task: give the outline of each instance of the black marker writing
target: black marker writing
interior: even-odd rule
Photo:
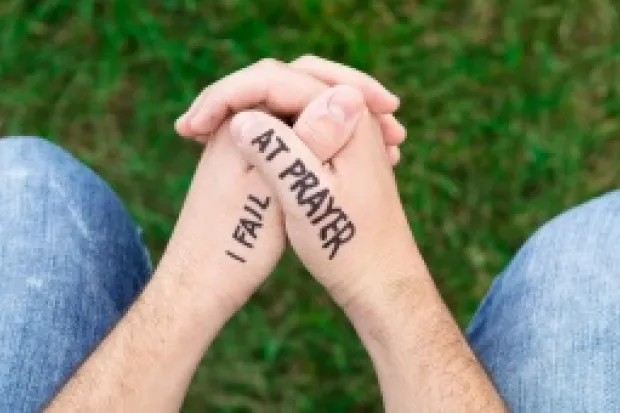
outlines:
[[[233,239],[236,239],[235,240],[243,245],[248,248],[253,248],[253,244],[252,244],[248,241],[247,240],[247,232],[243,232],[242,221],[240,224],[236,226],[234,231],[233,234]],[[243,221],[243,218],[240,220]]]
[[[262,217],[259,212],[258,212],[249,206],[245,204],[244,209],[244,210],[248,212],[261,221]]]
[[[319,238],[323,241],[322,248],[326,249],[332,248],[328,259],[332,260],[342,245],[350,241],[355,234],[356,228],[342,209],[334,205],[334,198],[329,189],[320,186],[320,181],[316,174],[308,169],[302,159],[296,159],[278,175],[280,180],[286,180],[291,182],[289,189],[294,194],[299,205],[307,208],[306,214],[312,225],[322,224],[319,231]],[[257,146],[260,153],[265,153],[275,138],[278,147],[266,156],[266,161],[272,161],[274,157],[283,152],[290,152],[289,148],[284,144],[280,137],[274,136],[275,132],[271,129],[251,140],[252,145]]]
[[[243,263],[247,262],[246,261],[245,259],[228,250],[226,252],[227,256],[228,255],[234,259]]]
[[[263,201],[261,203],[261,200],[254,196],[250,194],[248,197],[249,200],[257,204],[262,210],[266,210],[269,205],[270,202],[270,198],[268,197]]]
[[[267,148],[271,143],[273,137],[275,133],[273,129],[269,129],[269,130],[262,134],[256,137],[251,141],[252,145],[258,145],[259,153],[264,153]],[[276,139],[277,147],[271,152],[266,157],[267,161],[273,160],[276,156],[282,152],[290,152],[290,150],[283,141],[280,137],[276,136],[275,139]]]
[[[265,211],[270,204],[270,198],[266,197],[263,201],[253,195],[248,195],[248,202],[244,205],[243,210],[249,213],[252,216],[244,216],[239,219],[239,222],[233,231],[232,238],[239,243],[242,247],[251,249],[254,248],[254,241],[256,241],[258,237],[258,231],[263,225],[263,215],[260,213]],[[229,250],[225,250],[227,255],[240,262],[245,263],[246,261],[243,257]]]

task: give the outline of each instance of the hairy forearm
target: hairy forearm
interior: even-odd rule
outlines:
[[[372,277],[381,283],[368,290],[368,297],[357,301],[356,308],[346,309],[375,365],[383,395],[386,412],[417,412],[505,412],[505,407],[499,395],[469,346],[439,294],[421,258],[417,256],[408,262],[402,262],[390,266],[389,273]]]
[[[209,277],[199,277],[174,258],[169,260],[164,257],[152,280],[134,304],[101,344],[82,365],[47,408],[48,412],[82,411],[95,412],[167,412],[178,411],[185,395],[190,379],[206,348],[226,320],[218,305],[207,297],[204,292],[209,290],[202,280]]]
[[[151,281],[130,309],[100,345],[78,370],[47,408],[49,412],[79,411],[96,412],[171,412],[179,409],[193,373],[206,349],[224,324],[246,301],[271,271],[282,250],[284,240],[279,215],[270,200],[268,188],[262,187],[246,175],[246,168],[236,156],[229,136],[221,136],[202,156],[169,244]],[[243,255],[231,258],[229,249]],[[237,162],[236,166],[223,167],[228,162]]]
[[[68,382],[48,407],[49,412],[81,411],[92,412],[171,412],[179,409],[194,371],[206,349],[224,324],[245,302],[271,271],[282,249],[284,240],[278,213],[270,201],[267,188],[256,188],[257,184],[246,177],[245,165],[237,158],[228,135],[214,140],[210,149],[204,151],[167,248],[151,281],[127,313]],[[244,238],[245,249],[239,249],[236,233],[249,237],[240,224],[240,212],[255,236],[251,243]],[[244,256],[241,262],[228,256],[229,248]]]

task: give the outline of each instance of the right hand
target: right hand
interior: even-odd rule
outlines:
[[[173,236],[167,250],[166,257],[177,257],[173,261],[185,261],[190,267],[204,271],[204,278],[214,278],[209,282],[211,293],[220,297],[231,314],[244,302],[271,271],[284,247],[285,239],[278,203],[274,201],[261,212],[260,227],[250,228],[240,227],[240,223],[252,218],[248,211],[248,201],[254,197],[264,201],[271,197],[271,189],[262,181],[257,171],[245,168],[245,161],[234,148],[227,122],[207,142],[210,147],[204,154],[197,170]],[[354,125],[332,119],[327,115],[329,103],[325,94],[315,100],[305,111],[306,115],[299,118],[294,127],[315,156],[322,161],[330,159],[344,146],[351,135]],[[237,76],[240,83],[235,85],[235,77],[226,78],[211,86],[207,100],[215,99],[216,104],[226,108],[231,104],[228,100],[241,99],[247,104],[259,104],[251,99],[262,84],[255,75],[258,68],[242,70]],[[308,103],[328,87],[311,76],[299,74],[292,69],[285,69],[280,77],[285,81],[290,77],[295,80],[281,96],[274,92],[269,92],[270,100],[266,103],[289,110],[296,108],[286,104],[286,97],[296,97],[295,104]],[[346,69],[344,74],[348,74],[367,90],[374,90],[377,95],[372,98],[376,105],[384,104],[390,94],[383,89],[379,91],[368,85],[377,85],[365,75],[352,76]],[[210,104],[207,104],[206,112],[197,109],[195,116],[209,120]],[[210,269],[219,268],[228,275],[224,278]],[[260,208],[260,204],[250,202],[249,207]],[[283,91],[274,84],[269,87],[276,91]],[[184,122],[180,121],[177,125],[183,127]],[[369,100],[374,95],[367,93]],[[268,70],[264,64],[259,67]]]
[[[354,135],[331,161],[331,166],[325,166],[304,143],[314,131],[300,128],[299,124],[312,123],[312,104],[301,116],[295,130],[270,115],[255,110],[236,114],[231,123],[231,131],[242,154],[250,164],[256,167],[276,194],[283,208],[286,232],[293,247],[310,272],[329,290],[334,298],[346,311],[369,304],[369,300],[386,299],[416,287],[416,282],[412,282],[412,275],[428,274],[413,239],[401,204],[392,170],[384,149],[380,127],[366,108],[363,97],[355,88],[340,85],[325,92],[340,103]],[[289,150],[270,160],[266,158],[275,141],[277,135],[289,145]]]

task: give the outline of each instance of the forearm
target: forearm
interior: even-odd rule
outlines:
[[[51,403],[47,411],[130,412],[167,412],[179,410],[189,382],[205,350],[227,320],[241,307],[271,270],[282,249],[283,239],[276,209],[270,208],[257,187],[250,190],[242,164],[226,169],[211,159],[226,162],[235,154],[221,148],[228,140],[217,139],[210,151],[203,154],[168,246],[152,279],[134,304],[101,344],[84,363]],[[259,215],[265,239],[244,250],[244,264],[226,255],[227,248],[238,247],[232,234],[239,225],[239,215],[230,213],[252,209],[252,216]],[[264,209],[259,213],[256,205],[247,206],[248,195],[259,197]],[[267,235],[273,237],[269,243]]]
[[[375,365],[383,395],[386,411],[391,413],[416,411],[425,412],[451,412],[456,411],[479,412],[505,412],[502,400],[469,346],[439,294],[421,258],[416,251],[411,260],[390,266],[389,274],[377,274],[374,278],[379,283],[366,291],[366,296],[356,302],[356,307],[346,309]]]
[[[139,411],[158,412],[178,411],[193,373],[205,350],[226,320],[217,303],[207,297],[208,286],[203,285],[207,277],[200,277],[172,258],[169,262],[165,257],[152,280],[135,303],[101,344],[79,369],[48,407],[49,412],[83,411],[96,412],[135,412]]]

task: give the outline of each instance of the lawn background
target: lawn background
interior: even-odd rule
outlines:
[[[230,72],[268,55],[286,61],[308,52],[343,62],[372,74],[403,98],[400,118],[407,127],[409,136],[396,177],[416,238],[445,298],[464,327],[491,281],[535,227],[566,208],[616,186],[620,156],[620,59],[619,0],[496,0],[360,1],[140,0],[3,0],[0,4],[0,134],[42,135],[61,143],[111,182],[143,229],[156,259],[168,238],[189,183],[200,148],[176,138],[171,125],[201,88]],[[247,306],[228,324],[198,369],[183,411],[322,412],[368,412],[380,410],[380,398],[370,363],[346,320],[290,253]]]

